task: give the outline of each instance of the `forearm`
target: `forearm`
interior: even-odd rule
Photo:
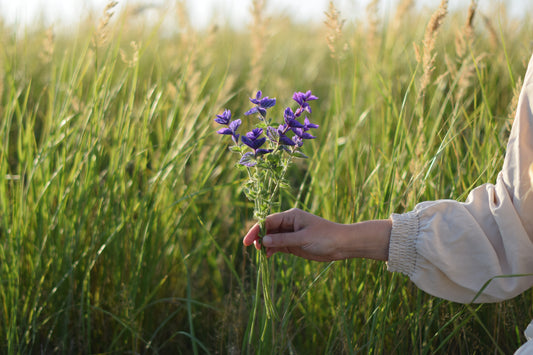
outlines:
[[[384,220],[375,220],[365,221],[353,224],[341,225],[338,237],[338,259],[361,258],[366,258],[385,261],[388,261],[389,244],[392,226],[392,222],[389,218]]]

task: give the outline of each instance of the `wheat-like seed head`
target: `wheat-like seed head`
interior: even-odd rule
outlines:
[[[509,115],[506,124],[507,128],[510,130],[512,123],[513,122],[516,115],[518,103],[519,98],[523,82],[521,77],[519,77],[515,84],[515,86],[513,89],[513,96],[510,102],[509,107]]]
[[[495,48],[499,47],[499,39],[498,34],[490,18],[485,15],[482,15],[482,17],[489,33],[489,37],[490,43],[493,48]]]
[[[120,55],[123,62],[129,67],[133,67],[137,64],[139,57],[139,50],[140,46],[134,41],[130,41],[130,48],[131,46],[133,52],[132,55],[131,59],[129,59],[126,53],[123,49],[120,49]]]
[[[263,64],[261,60],[265,52],[265,45],[268,36],[267,31],[269,19],[264,16],[266,4],[266,0],[253,0],[250,10],[252,17],[252,21],[250,26],[252,54],[250,60],[251,71],[248,79],[247,86],[248,91],[252,92],[258,89],[260,78],[263,72]]]
[[[394,29],[398,29],[403,20],[405,20],[408,13],[414,6],[415,4],[414,0],[402,0],[398,5],[396,9],[396,11],[393,22],[392,21],[392,26]]]
[[[43,62],[43,64],[47,64],[51,62],[53,57],[54,49],[54,34],[53,27],[49,27],[46,31],[42,43],[42,49],[40,53],[39,52],[39,56]]]
[[[366,10],[366,17],[368,22],[367,35],[367,46],[369,50],[372,50],[379,47],[378,38],[379,14],[378,15],[379,7],[379,0],[373,0],[368,3]]]
[[[442,0],[442,1],[439,7],[433,14],[426,28],[423,44],[423,51],[422,56],[423,74],[420,83],[420,92],[419,96],[425,96],[425,90],[430,83],[431,75],[435,68],[434,67],[435,58],[436,54],[433,52],[435,45],[437,35],[444,18],[447,14],[448,0]]]
[[[461,32],[456,35],[455,45],[456,49],[456,53],[459,58],[463,58],[467,51],[467,49],[471,44],[473,40],[474,30],[473,23],[477,7],[477,0],[472,0],[468,10],[467,17],[464,25]]]
[[[342,28],[344,24],[345,20],[340,18],[340,11],[336,9],[336,8],[332,0],[329,3],[328,9],[325,13],[326,19],[324,22],[327,28],[326,41],[332,58],[339,58],[338,48],[341,41],[342,35]]]
[[[108,40],[109,32],[109,23],[114,13],[113,10],[118,4],[118,1],[109,1],[104,10],[95,34],[93,38],[93,47],[100,47],[106,44]]]
[[[178,0],[176,3],[176,13],[178,20],[178,22],[183,29],[188,33],[192,32],[192,27],[190,21],[190,20],[186,7],[185,1],[183,0]]]

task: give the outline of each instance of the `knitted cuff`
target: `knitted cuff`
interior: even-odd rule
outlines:
[[[405,274],[410,277],[412,276],[415,270],[417,256],[416,245],[416,240],[418,236],[419,224],[418,214],[413,211],[402,214],[391,214],[392,224],[392,228],[389,247],[389,256],[387,264],[388,270],[391,272],[400,272]]]

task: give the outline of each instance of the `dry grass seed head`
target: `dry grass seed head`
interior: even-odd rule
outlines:
[[[405,20],[407,15],[412,8],[413,8],[415,4],[414,0],[403,0],[398,4],[392,25],[393,29],[398,29],[403,21]]]
[[[264,69],[261,59],[264,55],[265,51],[265,44],[267,41],[267,30],[270,19],[265,16],[266,0],[253,0],[250,9],[252,20],[250,26],[252,54],[250,60],[250,67],[251,69],[249,78],[247,84],[247,88],[249,92],[257,90],[260,83],[260,79]]]
[[[93,38],[93,47],[100,47],[104,45],[108,42],[109,32],[109,24],[112,17],[114,13],[113,10],[119,3],[116,1],[109,1],[104,10],[103,15],[100,19],[96,32]]]
[[[54,34],[53,27],[49,27],[46,31],[42,43],[42,49],[40,53],[39,54],[40,59],[42,60],[43,64],[47,64],[51,62],[53,57],[54,51],[54,38],[55,38]]]
[[[498,48],[499,46],[499,38],[496,30],[490,19],[490,18],[485,15],[482,15],[484,22],[489,34],[489,38],[490,44],[493,48]]]
[[[462,64],[458,73],[458,85],[457,83],[458,90],[455,96],[457,102],[465,95],[467,90],[471,85],[475,76],[476,72],[476,67],[479,68],[482,66],[482,61],[487,55],[487,53],[482,53],[476,57],[472,59],[467,57],[463,59]]]
[[[325,13],[326,19],[324,22],[327,28],[326,37],[326,41],[332,58],[339,58],[339,50],[340,44],[342,40],[342,28],[344,24],[345,20],[340,18],[340,11],[336,9],[336,8],[332,0],[329,3],[328,9]],[[346,49],[346,46],[342,47]]]
[[[367,35],[367,45],[368,49],[373,50],[379,47],[378,38],[379,14],[379,0],[373,0],[368,3],[366,10],[366,17],[368,22]]]
[[[442,0],[442,1],[439,7],[433,14],[426,28],[423,44],[422,62],[423,68],[423,74],[420,83],[420,95],[422,98],[425,94],[425,91],[430,82],[432,72],[434,71],[435,54],[434,51],[435,44],[439,29],[447,13],[448,1],[446,0]]]
[[[455,41],[456,53],[459,58],[462,58],[466,55],[467,49],[472,44],[474,34],[474,30],[473,23],[477,7],[477,0],[472,0],[468,10],[467,17],[464,25],[461,32],[457,33]]]
[[[187,34],[191,34],[193,32],[192,30],[192,26],[191,24],[189,15],[186,8],[186,4],[184,0],[178,0],[176,3],[176,13],[179,25]]]
[[[127,66],[131,68],[135,66],[137,64],[139,57],[139,47],[140,47],[135,41],[131,41],[130,43],[130,47],[131,47],[133,52],[132,53],[131,59],[129,59],[126,53],[123,49],[120,49],[120,55],[122,60]]]
[[[517,110],[518,102],[520,95],[523,82],[522,81],[522,77],[519,77],[515,84],[515,86],[513,89],[513,96],[510,102],[509,107],[509,115],[508,119],[506,123],[508,130],[510,130],[513,122],[516,115]]]

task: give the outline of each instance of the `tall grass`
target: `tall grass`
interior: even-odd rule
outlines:
[[[297,206],[341,223],[381,217],[411,209],[419,201],[443,198],[464,200],[469,190],[482,183],[494,181],[502,163],[514,95],[530,54],[531,21],[518,22],[494,11],[473,17],[466,12],[445,14],[428,56],[433,68],[428,72],[413,46],[423,55],[425,34],[432,13],[414,9],[406,0],[390,18],[373,21],[370,27],[330,7],[327,24],[297,25],[282,15],[262,21],[261,41],[251,29],[237,30],[225,26],[196,31],[181,15],[180,30],[172,32],[160,23],[140,23],[133,10],[114,15],[111,4],[99,20],[82,20],[75,31],[30,27],[20,31],[3,24],[0,30],[0,345],[1,353],[407,353],[510,353],[524,341],[521,332],[533,316],[530,291],[508,302],[491,305],[461,305],[435,298],[416,289],[405,276],[388,273],[384,264],[366,260],[351,260],[326,264],[309,262],[281,254],[270,259],[277,317],[266,323],[259,313],[252,333],[251,315],[256,289],[255,251],[242,249],[241,238],[252,223],[251,208],[239,189],[243,178],[232,166],[234,160],[214,131],[213,118],[226,106],[243,113],[251,90],[261,89],[269,96],[290,97],[293,91],[311,89],[320,98],[312,116],[321,126],[316,140],[305,149],[310,158],[294,166],[289,174],[293,190],[282,197],[282,208]],[[255,11],[265,5],[257,0]]]

